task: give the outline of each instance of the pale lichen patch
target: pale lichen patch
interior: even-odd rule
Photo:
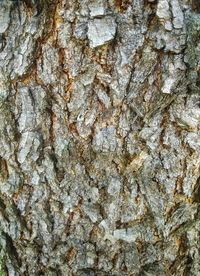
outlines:
[[[108,17],[100,18],[96,18],[90,21],[88,25],[88,36],[90,43],[90,47],[93,48],[104,45],[105,44],[113,40],[115,36],[116,30],[116,24],[114,18],[107,16]]]

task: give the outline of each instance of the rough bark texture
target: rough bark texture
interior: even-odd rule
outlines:
[[[1,265],[5,275],[151,275],[199,275],[200,271],[200,180],[199,176],[200,152],[199,122],[200,116],[199,98],[200,86],[200,7],[199,1],[183,0],[51,0],[19,1],[0,0],[0,144],[0,167]]]

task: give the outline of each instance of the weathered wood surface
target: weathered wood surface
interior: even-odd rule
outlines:
[[[100,275],[200,275],[200,220],[199,213],[200,191],[199,169],[200,161],[200,139],[199,132],[200,104],[199,100],[200,74],[200,5],[198,1],[176,0],[51,0],[34,0],[18,1],[0,0],[0,194],[0,227],[1,261],[4,275]]]

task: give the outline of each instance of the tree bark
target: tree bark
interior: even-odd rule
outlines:
[[[0,156],[0,209],[1,223],[0,232],[1,268],[4,275],[139,275],[200,275],[200,213],[199,209],[200,195],[200,139],[199,132],[200,106],[199,101],[200,73],[200,6],[198,1],[180,0],[39,0],[14,1],[0,0],[0,7]]]

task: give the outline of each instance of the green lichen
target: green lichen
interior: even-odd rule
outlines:
[[[193,38],[194,38],[200,35],[200,15],[198,14],[194,14],[196,15],[193,15],[188,19],[187,24],[188,38],[189,36]]]
[[[3,262],[3,260],[0,256],[0,276],[4,276],[5,274],[3,272],[3,264],[2,266]],[[1,244],[0,247],[1,249]]]
[[[200,90],[200,15],[192,15],[188,21],[187,24],[187,47],[185,51],[185,59],[188,69],[188,86],[193,93],[198,92],[199,94]]]

